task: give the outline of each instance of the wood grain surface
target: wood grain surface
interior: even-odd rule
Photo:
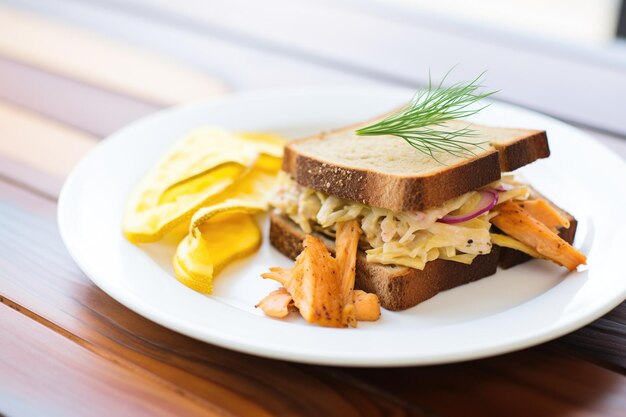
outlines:
[[[26,64],[40,68],[111,91],[116,92],[157,105],[169,105],[226,92],[222,83],[206,75],[187,67],[142,50],[134,48],[126,44],[112,41],[93,32],[83,30],[78,27],[22,11],[13,7],[0,6],[0,25],[3,34],[0,38],[0,54]]]
[[[0,263],[0,285],[2,301],[86,348],[112,361],[172,384],[187,395],[236,415],[303,415],[351,416],[364,415],[420,415],[380,394],[366,393],[358,387],[341,383],[314,368],[299,368],[287,363],[258,358],[232,352],[193,340],[158,326],[125,308],[93,285],[76,266],[64,249],[55,224],[55,203],[7,184],[0,182]]]
[[[488,69],[489,87],[499,89],[498,98],[569,120],[626,135],[626,123],[621,108],[608,99],[626,90],[626,62],[623,58],[623,48],[609,49],[579,48],[545,37],[519,36],[509,31],[497,29],[478,21],[470,22],[431,13],[418,13],[400,2],[368,1],[267,0],[262,2],[205,0],[88,0],[92,4],[108,10],[116,10],[205,35],[216,36],[305,61],[401,85],[427,84],[429,72],[442,75],[458,63],[453,75],[467,80]]]
[[[483,360],[444,366],[398,369],[363,369],[351,371],[357,376],[394,393],[404,399],[410,399],[441,415],[474,416],[510,416],[514,417],[537,416],[623,416],[626,410],[626,388],[623,376],[606,370],[551,349],[542,347]]]
[[[198,416],[531,416],[626,416],[626,303],[587,327],[550,343],[524,351],[483,360],[440,366],[379,369],[356,369],[302,365],[236,353],[177,334],[139,316],[103,293],[80,271],[63,246],[56,225],[56,201],[62,183],[76,162],[103,137],[131,120],[199,93],[214,94],[221,83],[193,69],[92,33],[80,27],[0,6],[0,26],[5,36],[0,45],[0,293],[0,416]],[[364,76],[346,68],[328,69],[304,59],[281,56],[220,39],[189,34],[131,13],[61,0],[51,0],[41,7],[55,8],[49,13],[68,14],[94,25],[139,38],[153,36],[210,53],[195,62],[210,63],[240,88],[279,82],[325,81],[354,82]],[[144,79],[128,69],[135,66],[143,74],[163,65]],[[121,61],[119,69],[102,68],[102,62]],[[20,37],[24,42],[10,42],[10,37]]]
[[[120,127],[157,110],[158,106],[139,101],[124,95],[119,94],[36,68],[0,56],[0,99],[40,114],[55,121],[100,137],[106,137]],[[23,86],[32,86],[27,89]]]
[[[316,415],[335,416],[368,415],[434,415],[451,416],[463,411],[471,415],[496,415],[507,407],[507,398],[518,405],[519,416],[526,410],[536,415],[568,414],[580,408],[582,399],[603,395],[602,406],[588,412],[590,416],[617,415],[626,411],[626,402],[620,401],[626,392],[626,378],[618,373],[582,361],[554,349],[542,348],[465,364],[418,368],[366,370],[296,365],[237,353],[196,341],[168,330],[145,319],[122,306],[93,285],[75,265],[64,250],[54,222],[54,202],[0,182],[0,235],[5,236],[0,245],[0,253],[2,301],[94,353],[134,371],[176,386],[186,395],[235,415]],[[453,402],[439,401],[455,392]],[[557,385],[567,380],[572,386],[564,389]],[[551,389],[561,397],[555,401]]]
[[[102,409],[111,415],[160,416],[213,416],[222,415],[212,408],[185,396],[175,387],[120,366],[87,350],[22,314],[0,303],[0,353],[0,411],[8,415],[81,417],[102,415]]]
[[[48,195],[53,198],[57,197],[64,180],[79,160],[83,156],[97,144],[97,138],[14,105],[0,101],[0,138],[4,139],[0,141],[0,175],[10,180],[17,182]]]

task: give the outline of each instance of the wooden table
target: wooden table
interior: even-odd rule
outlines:
[[[294,364],[236,353],[176,334],[133,313],[95,287],[73,262],[61,242],[55,220],[57,196],[64,179],[78,159],[110,132],[137,118],[164,107],[192,99],[250,88],[318,83],[416,84],[421,80],[369,67],[356,57],[351,64],[332,57],[313,42],[276,42],[284,34],[268,16],[266,30],[255,35],[237,26],[233,6],[224,6],[222,24],[209,20],[211,13],[190,14],[193,1],[185,0],[179,16],[162,3],[102,1],[79,2],[52,0],[46,2],[22,1],[19,7],[0,5],[0,416],[193,416],[198,415],[293,416],[622,416],[626,415],[626,303],[586,327],[550,343],[508,355],[452,365],[392,369],[352,369]],[[626,146],[618,117],[603,127],[599,118],[579,106],[561,106],[553,99],[535,107],[587,126],[588,132],[626,157]],[[331,5],[304,4],[299,18],[316,17]],[[505,96],[506,100],[532,106],[531,95]],[[326,44],[328,51],[346,46],[347,38],[338,38],[337,45]],[[625,73],[620,73],[614,88],[624,87]],[[247,17],[253,30],[259,26]],[[346,54],[361,52],[352,48]],[[599,129],[618,133],[599,133]]]

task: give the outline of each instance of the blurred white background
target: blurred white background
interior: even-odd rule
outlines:
[[[382,6],[392,4],[417,10],[430,12],[508,30],[562,40],[593,45],[600,45],[614,40],[617,28],[621,0],[445,0],[374,0]]]
[[[578,125],[626,138],[626,120],[623,111],[626,94],[626,40],[617,38],[620,16],[624,14],[621,0],[259,0],[0,0],[0,2],[30,12],[161,55],[174,62],[187,65],[224,83],[230,91],[321,84],[393,85],[413,88],[427,83],[429,70],[437,78],[456,65],[452,81],[472,77],[487,70],[488,87],[500,90],[497,99],[530,108]],[[6,37],[8,46],[15,44]]]

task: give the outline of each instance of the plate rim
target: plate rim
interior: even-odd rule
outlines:
[[[587,314],[564,324],[543,327],[540,331],[501,343],[493,344],[486,348],[477,348],[468,352],[459,352],[440,356],[418,357],[378,357],[373,360],[369,359],[344,357],[329,357],[325,355],[304,354],[255,346],[253,342],[247,343],[232,340],[222,335],[206,332],[202,338],[189,326],[181,328],[175,320],[159,314],[151,304],[111,284],[85,261],[70,235],[69,219],[66,214],[71,203],[68,196],[79,181],[79,174],[89,162],[109,140],[121,135],[138,124],[149,123],[168,114],[222,102],[242,99],[293,96],[304,94],[346,94],[363,93],[363,88],[356,86],[328,86],[324,88],[307,86],[295,88],[272,88],[233,93],[224,96],[198,100],[164,109],[143,117],[119,129],[104,139],[84,156],[78,164],[74,167],[64,183],[59,196],[57,208],[57,221],[61,237],[71,257],[92,282],[110,296],[134,312],[156,323],[187,336],[228,349],[259,356],[294,362],[324,365],[345,366],[380,367],[442,364],[483,358],[506,353],[537,345],[569,333],[597,319],[621,303],[626,296],[626,286],[619,294]],[[577,130],[589,141],[589,135],[575,127],[546,115],[518,106],[499,102],[499,105],[516,109],[550,119],[554,122]],[[368,93],[393,94],[404,94],[411,90],[394,87],[368,87]],[[593,142],[594,146],[612,154],[625,164],[611,149],[598,142]]]

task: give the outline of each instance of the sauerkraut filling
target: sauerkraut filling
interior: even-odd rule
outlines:
[[[462,223],[448,224],[437,221],[447,215],[460,215],[472,212],[480,200],[480,194],[476,191],[469,192],[446,202],[441,206],[423,211],[413,212],[398,212],[369,206],[322,193],[308,187],[301,186],[284,173],[281,179],[280,189],[272,204],[279,212],[286,215],[303,229],[306,233],[319,232],[331,237],[335,236],[336,223],[355,219],[359,221],[363,231],[362,248],[366,253],[368,262],[402,265],[422,270],[427,262],[437,259],[441,259],[470,264],[476,256],[490,253],[493,245],[489,220],[497,214],[493,210],[489,211]],[[528,186],[519,181],[512,175],[505,175],[499,180],[483,188],[498,192],[498,204],[512,199],[525,200],[529,198],[530,190]]]

